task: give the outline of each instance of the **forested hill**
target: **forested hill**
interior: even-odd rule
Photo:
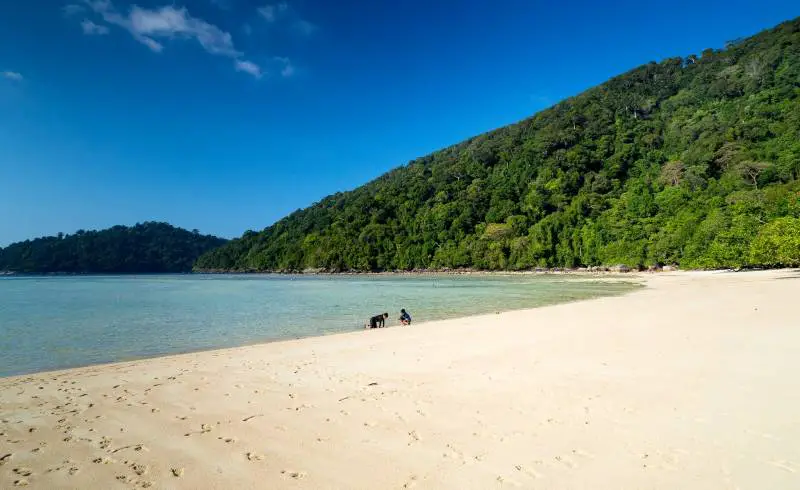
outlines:
[[[74,234],[40,238],[12,244],[0,251],[0,271],[27,273],[133,273],[188,272],[198,257],[213,248],[225,244],[226,240],[181,229],[165,223],[147,222],[130,227],[117,226],[101,231],[79,231]]]
[[[715,268],[753,265],[786,266],[800,263],[800,18],[749,38],[728,43],[727,48],[645,64],[514,125],[496,130],[414,161],[352,191],[336,194],[294,213],[258,233],[252,232],[202,256],[195,265],[198,270],[383,270],[425,268],[525,269],[538,266],[563,267],[615,264],[638,266],[673,263],[688,268]]]

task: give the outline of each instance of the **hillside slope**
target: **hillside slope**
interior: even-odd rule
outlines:
[[[800,264],[800,18],[719,49],[643,65],[521,122],[488,133],[414,161],[352,191],[336,194],[290,215],[259,233],[252,232],[200,257],[196,270],[381,270],[427,268],[523,269],[538,266],[574,266],[624,263],[631,267],[670,262],[693,268]]]
[[[40,238],[12,244],[0,251],[0,271],[27,273],[136,273],[187,272],[191,270],[192,265],[201,254],[224,244],[226,240],[181,229],[165,223],[147,222],[130,227],[117,226],[101,231],[79,231],[75,234]]]

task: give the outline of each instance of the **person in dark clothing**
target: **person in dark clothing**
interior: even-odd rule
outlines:
[[[399,319],[402,325],[410,325],[412,320],[410,315],[407,313],[405,309],[401,309],[401,315]]]
[[[385,327],[385,319],[388,318],[388,313],[382,313],[384,314],[377,315],[370,318],[369,323],[369,328],[381,328]]]

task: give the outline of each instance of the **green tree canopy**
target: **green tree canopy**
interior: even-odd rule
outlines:
[[[800,18],[719,49],[705,49],[700,56],[677,57],[643,65],[522,121],[479,136],[418,159],[350,192],[337,193],[256,233],[252,232],[198,258],[196,269],[297,271],[315,267],[332,271],[470,267],[486,269],[525,269],[533,267],[625,264],[632,267],[668,263],[697,268],[738,267],[752,265],[789,265],[793,243],[787,219],[800,217],[796,203],[800,181]]]
[[[101,231],[79,231],[72,235],[59,234],[53,237],[45,237],[12,244],[0,251],[0,270],[24,273],[133,273],[188,272],[197,258],[202,254],[224,244],[226,240],[207,235],[202,235],[196,230],[191,232],[165,223],[146,222],[131,227],[117,226]]]

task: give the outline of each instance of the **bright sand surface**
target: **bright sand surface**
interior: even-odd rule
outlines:
[[[465,488],[622,489],[797,489],[800,481],[800,272],[678,273],[639,276],[649,287],[627,295],[522,311],[69,370],[0,380],[0,489],[23,483],[35,488],[257,488],[318,489]]]

